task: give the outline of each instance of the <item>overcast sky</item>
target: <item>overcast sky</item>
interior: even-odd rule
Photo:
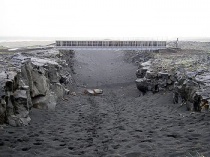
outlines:
[[[124,38],[128,37],[132,38],[141,37],[164,38],[183,37],[210,37],[210,0],[0,0],[0,36],[21,36],[56,37],[111,37]]]

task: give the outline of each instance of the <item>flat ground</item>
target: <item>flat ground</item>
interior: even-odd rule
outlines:
[[[197,113],[191,114],[177,105],[172,104],[172,93],[168,92],[161,92],[156,94],[148,93],[144,96],[139,96],[140,92],[136,89],[135,82],[135,72],[137,68],[132,64],[124,62],[124,53],[120,51],[78,51],[75,55],[75,79],[77,86],[75,90],[76,96],[68,95],[67,100],[58,104],[55,111],[46,111],[33,109],[31,113],[32,122],[30,126],[16,128],[7,126],[0,130],[0,156],[48,156],[93,157],[110,156],[115,157],[119,156],[134,157],[175,157],[189,155],[186,153],[193,153],[198,152],[206,156],[210,156],[210,147],[209,143],[210,139],[210,113]],[[83,95],[84,88],[100,88],[104,91],[103,95],[93,96]]]

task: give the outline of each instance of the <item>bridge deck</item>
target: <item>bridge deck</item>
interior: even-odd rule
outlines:
[[[165,49],[166,47],[166,41],[56,41],[56,47],[59,49],[63,49],[82,50],[119,50],[148,50],[150,51],[154,50]]]

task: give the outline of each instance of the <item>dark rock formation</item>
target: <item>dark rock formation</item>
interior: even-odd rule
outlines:
[[[162,89],[170,88],[173,84],[174,81],[170,74],[166,72],[158,71],[157,69],[153,69],[152,66],[152,60],[148,60],[150,61],[145,62],[141,64],[140,64],[139,68],[136,73],[137,77],[136,83],[137,87],[143,94],[143,95],[148,91],[152,91],[153,93],[157,92]]]
[[[64,87],[69,83],[71,78],[72,78],[70,73],[65,75],[59,62],[62,63],[66,61],[59,59],[55,60],[56,56],[61,53],[53,49],[50,54],[44,50],[43,54],[39,52],[31,53],[24,53],[24,55],[20,54],[15,54],[11,56],[7,56],[12,62],[10,66],[10,63],[6,63],[5,69],[1,69],[0,76],[0,81],[1,85],[0,90],[0,124],[5,123],[5,122],[13,126],[20,126],[27,125],[31,120],[29,116],[30,110],[33,107],[41,109],[47,109],[54,110],[58,99],[63,98],[65,94],[69,94],[69,90]]]
[[[186,105],[187,110],[201,111],[205,111],[209,110],[210,92],[210,72],[208,68],[210,65],[209,57],[209,53],[201,52],[200,51],[196,53],[193,50],[192,55],[189,55],[190,52],[186,53],[185,50],[176,50],[181,51],[180,54],[176,51],[177,55],[171,52],[169,53],[165,50],[161,53],[155,53],[155,55],[151,58],[145,62],[141,62],[142,59],[139,60],[139,67],[136,73],[137,78],[136,83],[137,87],[144,95],[147,91],[151,91],[154,93],[163,90],[173,90],[173,103],[179,103],[182,105]]]

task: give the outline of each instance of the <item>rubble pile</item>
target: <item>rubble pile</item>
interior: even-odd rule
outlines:
[[[67,85],[72,82],[71,80],[72,78],[70,73],[64,70],[63,71],[63,66],[66,66],[67,62],[61,59],[61,53],[53,48],[49,50],[42,50],[29,52],[20,53],[16,53],[8,55],[2,55],[0,59],[1,63],[0,72],[0,124],[7,123],[13,126],[19,126],[28,125],[31,120],[29,114],[32,107],[43,109],[54,110],[58,100],[64,97],[64,95],[70,92],[67,88]]]
[[[148,91],[152,91],[154,93],[163,90],[173,90],[173,103],[179,103],[183,105],[185,104],[188,110],[201,111],[205,111],[209,110],[210,94],[210,72],[209,68],[210,64],[210,54],[207,52],[198,52],[192,51],[192,53],[188,51],[179,50],[175,53],[167,53],[167,50],[164,50],[159,53],[155,53],[154,58],[150,59],[145,62],[140,62],[139,67],[136,73],[137,78],[136,81],[137,88],[144,94]]]

